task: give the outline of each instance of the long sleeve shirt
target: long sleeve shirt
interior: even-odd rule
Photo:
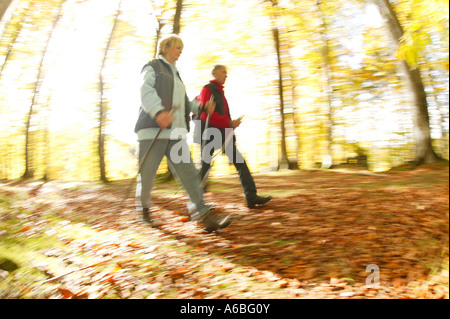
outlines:
[[[173,65],[168,62],[162,55],[160,59],[170,66],[174,78],[173,101],[173,106],[179,107],[172,113],[173,121],[170,129],[168,128],[162,131],[158,138],[163,139],[170,139],[173,130],[179,128],[183,128],[187,130],[185,116],[185,98],[186,92],[185,87],[178,75],[178,71],[175,64]],[[158,112],[166,110],[165,109],[155,88],[156,78],[155,70],[151,66],[147,66],[144,70],[144,76],[143,83],[140,90],[141,96],[141,108],[153,118],[154,118]],[[155,127],[142,129],[137,132],[138,140],[154,139],[160,128]],[[199,104],[194,100],[189,103],[189,112],[193,113],[197,112],[199,108]],[[179,139],[179,137],[173,136],[174,139]]]
[[[228,104],[224,94],[224,86],[215,80],[209,81],[214,84],[221,93],[223,101],[223,115],[216,110],[210,117],[209,121],[209,125],[219,128],[229,128],[231,119]],[[206,104],[210,99],[212,94],[211,89],[206,85],[202,90],[198,99],[199,103]],[[207,113],[203,112],[200,116],[200,119],[205,123],[207,118]]]

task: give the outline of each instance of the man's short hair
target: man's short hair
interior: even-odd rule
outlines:
[[[227,66],[223,65],[217,64],[219,65],[215,65],[212,71],[212,74],[218,70],[223,68],[227,68],[225,67]]]

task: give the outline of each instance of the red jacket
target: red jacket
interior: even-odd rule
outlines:
[[[221,93],[223,100],[223,114],[221,114],[216,110],[210,117],[209,121],[209,125],[219,128],[226,128],[230,127],[230,123],[231,119],[229,111],[228,103],[225,97],[224,93],[224,89],[223,85],[214,80],[209,81],[214,84]],[[211,89],[206,85],[201,92],[198,98],[198,102],[205,104],[210,100],[212,94]],[[200,115],[200,119],[204,122],[206,122],[207,114],[208,113],[204,112]]]

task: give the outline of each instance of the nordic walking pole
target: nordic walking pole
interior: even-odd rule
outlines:
[[[220,151],[213,156],[212,156],[210,165],[201,182],[200,186],[203,188],[205,187],[210,173],[214,158],[223,153],[224,150],[234,135],[234,131],[232,131],[226,138],[224,142]],[[241,121],[242,120],[244,116],[242,116],[237,120]]]
[[[205,128],[203,132],[202,131],[201,142],[201,150],[200,148],[201,154],[201,158],[203,161],[203,152],[206,141],[206,137],[204,140],[203,136],[206,131],[207,133],[208,127],[209,129],[210,114],[208,111],[207,120],[206,118]],[[212,93],[211,94],[209,102],[209,105],[214,102],[214,97]]]
[[[127,189],[125,196],[124,201],[127,199],[135,180],[136,180],[140,173],[143,167],[143,165],[155,142],[159,136],[161,134],[162,130],[160,127],[155,137],[150,145],[148,149],[139,163],[139,166],[138,171],[134,179],[132,179]]]
[[[210,114],[208,113],[205,125],[205,128],[201,135],[208,130],[210,118]],[[201,153],[202,153],[206,139],[204,141],[203,136],[201,136]],[[210,106],[214,101],[214,97],[211,93],[211,96],[209,102]]]
[[[154,144],[163,130],[160,127],[156,135],[146,152],[143,157],[139,163],[138,171],[135,178],[131,180],[131,181],[127,189],[126,195],[125,196],[124,201],[127,199],[135,180],[136,180],[139,175],[147,158]],[[169,112],[172,116],[173,113],[177,108],[178,107],[173,107],[171,111]]]
[[[231,132],[227,137],[224,142],[220,151],[214,155],[211,159],[211,163],[200,184],[200,187],[204,188],[207,182],[209,174],[211,170],[213,163],[214,158],[223,153],[223,150],[232,138],[234,135],[235,134]]]
[[[150,145],[148,149],[141,160],[139,164],[139,168],[137,174],[138,175],[139,175],[143,167],[143,165],[151,150],[154,144],[158,138],[162,131],[162,130],[160,127],[155,137]]]
[[[206,132],[209,126],[210,116],[210,114],[208,113],[205,125],[205,129],[201,132],[200,143],[201,159],[202,157],[203,150],[205,143],[206,140],[203,139],[203,133]],[[214,102],[214,95],[213,97],[212,93],[209,101],[209,105]],[[176,192],[174,194],[176,195],[183,187],[184,186],[180,186]]]

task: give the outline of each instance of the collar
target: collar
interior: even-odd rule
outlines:
[[[169,63],[163,55],[160,55],[159,58],[165,62],[167,64],[172,67],[176,68],[176,62],[173,64]]]
[[[214,79],[215,80],[211,80],[210,82],[215,84],[215,86],[219,89],[223,91],[224,89],[224,85],[220,83]]]

